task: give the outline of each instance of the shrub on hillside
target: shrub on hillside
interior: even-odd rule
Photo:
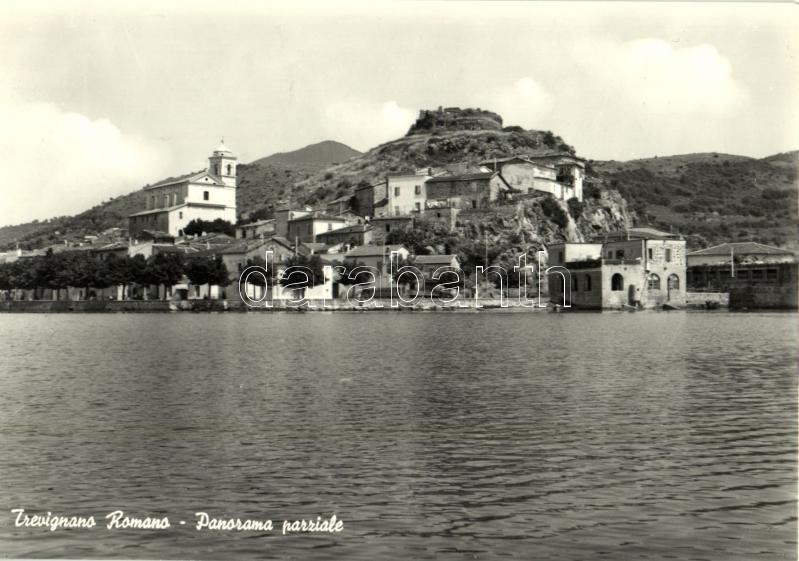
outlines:
[[[580,201],[575,197],[571,197],[573,198],[568,199],[567,204],[569,211],[570,215],[576,220],[582,213],[585,207],[584,203]]]
[[[596,199],[601,199],[601,190],[596,185],[588,184],[583,187],[583,193],[585,197]]]
[[[540,204],[544,215],[561,228],[564,228],[568,223],[568,217],[558,202],[553,197],[549,196],[542,199]]]

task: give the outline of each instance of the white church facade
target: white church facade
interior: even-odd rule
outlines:
[[[145,202],[145,209],[129,216],[129,235],[134,236],[144,230],[165,232],[173,236],[179,236],[188,223],[196,219],[210,221],[221,219],[236,224],[236,173],[237,159],[222,142],[210,155],[208,169],[175,178],[168,179],[144,188]]]

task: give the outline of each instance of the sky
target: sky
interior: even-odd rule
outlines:
[[[421,109],[443,106],[478,107],[500,113],[506,124],[556,132],[586,158],[622,160],[696,152],[720,152],[759,157],[799,148],[799,6],[790,3],[410,2],[264,4],[230,0],[223,2],[149,2],[44,1],[36,3],[5,1],[0,26],[0,161],[4,170],[0,226],[75,213],[168,176],[202,169],[221,137],[242,163],[324,140],[337,140],[362,151],[405,134]]]

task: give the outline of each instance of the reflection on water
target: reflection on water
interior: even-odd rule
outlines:
[[[0,326],[0,551],[11,557],[305,559],[460,559],[530,558],[551,559],[796,559],[797,384],[795,314],[546,314],[524,313],[436,314],[261,314],[217,315],[3,315]],[[196,532],[191,526],[196,510],[217,516],[280,520],[336,515],[345,522],[343,533],[332,536]],[[90,531],[14,528],[10,508],[97,516],[98,527]],[[135,515],[168,516],[174,527],[160,532],[105,530],[102,516],[118,508]]]

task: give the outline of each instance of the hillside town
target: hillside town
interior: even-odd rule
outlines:
[[[93,235],[34,250],[16,250],[0,254],[0,298],[11,310],[14,302],[99,302],[104,309],[145,309],[148,302],[166,303],[170,309],[202,309],[200,303],[222,303],[222,309],[253,308],[248,302],[301,303],[322,302],[322,308],[344,307],[356,288],[359,306],[394,296],[450,296],[447,305],[509,300],[522,295],[536,299],[538,307],[624,310],[706,308],[796,308],[797,262],[793,252],[753,242],[732,242],[690,252],[682,235],[646,227],[630,227],[582,241],[560,241],[543,246],[537,259],[540,271],[515,282],[507,271],[493,276],[484,273],[492,267],[486,245],[485,260],[467,269],[459,256],[427,245],[421,253],[402,242],[422,225],[457,235],[462,216],[492,209],[511,209],[523,201],[537,200],[567,217],[570,206],[583,204],[587,161],[568,151],[494,158],[474,164],[458,163],[386,174],[379,183],[358,185],[353,192],[317,206],[287,206],[276,209],[271,218],[237,224],[236,192],[238,159],[223,141],[210,153],[207,168],[144,187],[144,208],[128,216],[128,228],[113,228]],[[390,260],[417,268],[422,277],[397,276]],[[243,280],[241,274],[254,266],[266,272],[261,277]],[[373,270],[372,286],[364,293],[362,268]],[[314,272],[300,279],[290,277],[297,267]],[[442,287],[442,273],[460,273]]]

